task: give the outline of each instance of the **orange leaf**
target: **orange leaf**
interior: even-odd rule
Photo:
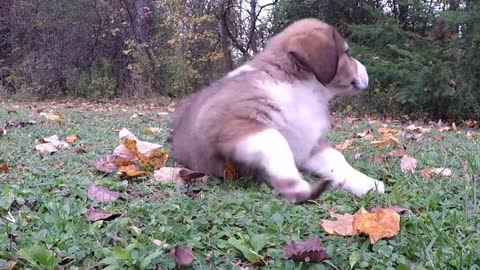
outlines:
[[[5,164],[0,165],[0,172],[2,172],[9,171],[10,169],[8,165],[8,164],[5,163]]]
[[[335,212],[330,212],[330,215],[337,220],[331,221],[333,220],[323,220],[321,221],[321,225],[327,233],[334,235],[347,236],[353,236],[357,234],[353,228],[353,224],[354,216],[350,214],[346,214],[342,215],[334,213]]]
[[[224,169],[224,177],[226,180],[233,181],[238,180],[239,176],[235,166],[230,160],[228,160],[225,162]]]
[[[164,167],[167,161],[169,156],[169,152],[167,151],[157,150],[147,156],[143,155],[139,153],[139,157],[141,162],[143,166],[151,166],[157,169]]]
[[[378,147],[385,146],[391,144],[401,145],[401,144],[400,140],[390,133],[384,133],[383,136],[382,140],[372,141],[371,144]]]
[[[390,209],[384,209],[380,211],[375,213],[356,214],[353,218],[353,229],[359,233],[368,235],[370,239],[371,244],[375,243],[379,240],[384,238],[388,238],[397,235],[400,229],[400,215],[394,211]]]
[[[126,175],[130,177],[133,177],[146,176],[150,175],[150,172],[145,171],[141,171],[134,165],[127,165],[129,166],[119,167],[118,172],[119,174]]]
[[[79,136],[75,134],[70,134],[72,135],[67,136],[65,140],[66,142],[71,144],[76,142],[80,140],[80,137]]]
[[[347,139],[344,143],[338,145],[337,144],[335,148],[338,150],[344,150],[351,146],[353,144],[354,140]]]

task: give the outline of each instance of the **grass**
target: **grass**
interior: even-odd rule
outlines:
[[[467,129],[440,133],[437,129],[427,134],[421,143],[401,137],[409,155],[419,160],[416,174],[406,174],[401,171],[398,158],[392,158],[379,165],[373,165],[372,161],[375,155],[389,152],[393,147],[378,148],[359,138],[352,147],[342,152],[355,168],[386,182],[386,194],[371,194],[358,199],[343,191],[331,189],[314,204],[296,205],[279,198],[266,184],[243,181],[228,183],[218,179],[210,179],[208,183],[185,187],[159,184],[146,177],[133,180],[123,179],[118,176],[99,174],[92,165],[97,157],[111,153],[118,144],[117,132],[125,126],[145,141],[164,143],[168,134],[145,135],[142,131],[147,127],[160,127],[167,131],[169,117],[159,113],[165,108],[110,104],[82,104],[74,102],[67,104],[38,103],[35,109],[24,103],[2,105],[0,109],[0,123],[30,119],[30,114],[40,108],[46,107],[64,116],[64,125],[54,121],[45,121],[35,125],[9,130],[8,134],[0,137],[0,165],[7,162],[12,170],[0,174],[0,269],[58,269],[173,269],[176,263],[168,253],[172,246],[184,244],[192,247],[195,255],[193,269],[357,269],[480,269],[480,217],[478,196],[480,184],[472,180],[474,175],[480,173],[479,137],[467,137]],[[371,245],[366,236],[344,237],[327,235],[319,224],[322,219],[329,219],[329,210],[339,213],[352,213],[363,207],[386,206],[394,204],[401,205],[409,209],[401,218],[401,231],[397,236]],[[292,240],[305,240],[311,235],[319,235],[332,259],[320,264],[297,263],[283,259],[283,245]],[[56,134],[63,138],[72,133],[78,134],[81,140],[70,148],[42,158],[35,153],[34,147],[39,139]],[[329,136],[337,145],[371,125],[375,131],[381,124],[362,120],[352,123],[342,120]],[[123,194],[123,199],[107,203],[98,203],[87,198],[87,186],[93,182]],[[91,206],[122,215],[111,221],[89,222],[85,216]],[[420,170],[435,167],[451,168],[455,174],[451,177],[435,177],[426,181],[420,175]],[[246,258],[260,262],[255,267]],[[390,126],[403,125],[390,122]],[[132,118],[135,113],[144,115]]]

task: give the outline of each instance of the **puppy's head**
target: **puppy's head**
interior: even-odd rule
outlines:
[[[290,59],[305,72],[313,74],[318,81],[327,88],[335,95],[348,95],[357,94],[368,87],[368,75],[365,66],[349,55],[349,47],[345,40],[334,27],[315,19],[303,19],[292,24],[272,39],[267,49],[272,49],[283,54],[287,54]]]

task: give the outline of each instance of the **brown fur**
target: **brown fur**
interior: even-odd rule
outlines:
[[[261,131],[272,126],[272,113],[281,110],[258,86],[258,82],[272,80],[287,82],[306,80],[313,74],[323,85],[336,83],[340,84],[351,83],[348,79],[353,71],[355,63],[344,57],[348,49],[344,40],[334,28],[324,23],[311,19],[307,19],[291,26],[272,38],[265,50],[253,58],[248,64],[256,70],[246,71],[234,77],[226,77],[213,83],[201,91],[186,98],[176,112],[173,123],[172,143],[174,158],[189,169],[220,177],[224,175],[224,164],[226,160],[230,160],[235,142],[240,139],[250,134]],[[320,150],[325,144],[325,140],[319,140],[319,145],[311,152]],[[247,164],[242,164],[253,169],[257,169]],[[344,75],[336,76],[340,72],[346,73]]]

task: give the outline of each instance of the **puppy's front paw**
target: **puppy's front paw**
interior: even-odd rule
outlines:
[[[347,187],[351,192],[357,196],[362,196],[369,192],[370,191],[374,191],[380,193],[384,193],[384,191],[385,187],[383,182],[378,180],[376,180],[367,176],[363,175],[363,177],[358,177],[357,179],[351,180],[350,179],[349,187]]]
[[[274,188],[284,197],[288,200],[292,202],[304,202],[310,199],[312,194],[312,189],[308,182],[303,180],[295,179],[271,179],[271,183]]]

